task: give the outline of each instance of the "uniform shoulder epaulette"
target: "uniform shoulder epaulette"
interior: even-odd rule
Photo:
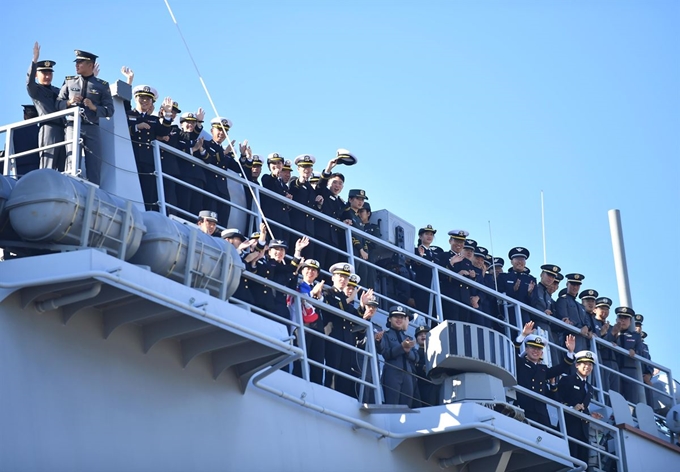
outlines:
[[[96,77],[95,77],[99,83],[100,82],[103,85],[108,85],[108,82],[104,80],[100,79]]]
[[[65,77],[65,80],[73,80],[77,78],[76,76],[69,76]]]

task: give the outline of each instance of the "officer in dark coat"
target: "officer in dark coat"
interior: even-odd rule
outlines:
[[[363,206],[359,209],[358,214],[363,225],[363,231],[377,238],[381,238],[382,234],[379,225],[370,222],[370,218],[372,213],[370,203],[364,202]],[[376,269],[364,263],[359,263],[357,269],[358,274],[362,277],[364,287],[376,289]],[[364,243],[368,257],[367,261],[376,265],[378,252],[376,250],[376,243],[365,238]],[[410,305],[414,305],[413,301]]]
[[[555,302],[552,298],[551,293],[551,286],[555,281],[562,268],[553,264],[547,264],[541,266],[540,280],[532,292],[531,297],[531,306],[539,311],[543,312],[548,316],[556,317]],[[533,319],[536,326],[550,333],[550,326],[548,322],[542,319]],[[553,342],[557,341],[553,338]]]
[[[581,274],[576,273],[566,274],[567,284],[567,292],[565,296],[558,299],[556,303],[556,308],[558,317],[567,323],[581,330],[581,335],[576,337],[576,351],[588,349],[591,329],[591,317],[586,312],[582,304],[575,299],[578,294],[582,283],[585,277]]]
[[[349,304],[344,291],[349,281],[349,276],[355,272],[352,265],[348,263],[336,263],[328,269],[332,276],[333,286],[323,288],[323,302],[335,308],[347,312]],[[325,325],[325,330],[331,337],[353,347],[356,341],[350,320],[349,320],[328,311],[323,313],[323,317]],[[340,371],[353,377],[352,366],[355,353],[334,342],[326,342],[326,366]],[[354,382],[351,380],[327,370],[325,374],[324,385],[349,396],[355,396]]]
[[[313,171],[313,166],[316,160],[314,156],[304,154],[296,157],[295,161],[298,171],[298,177],[293,177],[289,183],[289,192],[292,196],[292,200],[308,208],[316,208],[317,198],[322,199],[322,197],[317,195],[316,191],[312,186],[310,182]],[[291,208],[290,217],[291,228],[309,237],[315,237],[315,217],[308,211]],[[312,244],[306,248],[305,255],[306,258],[314,258],[314,249]],[[300,236],[291,233],[290,240],[296,239]]]
[[[606,297],[598,297],[595,303],[593,323],[593,335],[605,339],[608,337],[612,328],[608,320],[612,300]],[[598,345],[598,356],[600,365],[605,366],[615,371],[618,371],[618,363],[614,351],[605,346]],[[604,369],[600,369],[601,380],[603,385],[603,391],[608,392],[609,390],[620,391],[620,385],[619,376]],[[609,401],[607,395],[604,400]]]
[[[322,172],[320,181],[317,187],[317,195],[322,196],[323,200],[320,211],[325,215],[339,222],[346,205],[340,195],[344,187],[345,178],[342,173],[334,172],[329,171],[335,166],[335,159],[330,162],[326,169]],[[316,219],[315,228],[315,234],[317,238],[331,246],[343,250],[346,246],[345,232],[337,225],[320,219]],[[335,251],[320,246],[316,248],[317,256],[322,266],[327,267],[336,263],[341,256]]]
[[[60,90],[52,84],[55,61],[47,60],[39,60],[40,45],[36,42],[33,49],[33,60],[27,76],[27,91],[40,116],[50,114],[57,111],[56,101]],[[40,124],[39,143],[41,147],[64,141],[64,131],[65,121],[62,117]],[[41,151],[41,157],[40,168],[52,168],[63,171],[65,162],[65,153],[64,146]]]
[[[418,401],[414,403],[414,407],[421,407],[434,406],[439,404],[439,396],[440,386],[432,382],[429,378],[427,372],[427,360],[426,349],[427,337],[430,330],[427,326],[419,326],[415,331],[415,337],[418,348],[418,359],[414,365],[414,371],[416,378],[416,391],[415,396]]]
[[[536,285],[536,279],[531,275],[529,270],[526,266],[526,262],[530,255],[529,249],[521,247],[515,247],[510,250],[508,254],[512,267],[508,269],[508,272],[500,275],[498,284],[499,290],[514,299],[531,306],[531,295]],[[521,321],[522,325],[531,320],[531,314],[522,309],[521,314],[522,319]]]
[[[558,383],[557,394],[559,401],[568,406],[572,407],[577,411],[590,415],[597,419],[602,419],[602,415],[598,413],[589,411],[589,407],[592,397],[593,387],[586,381],[594,368],[595,356],[593,352],[584,350],[576,353],[576,373],[562,377]],[[587,444],[590,444],[589,435],[590,426],[589,421],[564,412],[566,430],[569,436]],[[569,441],[570,455],[588,464],[590,450],[586,447]]]
[[[126,109],[128,125],[144,202],[147,211],[158,211],[158,200],[157,179],[154,173],[156,169],[154,159],[154,153],[151,142],[158,138],[168,136],[171,130],[172,121],[152,114],[154,105],[159,96],[155,88],[146,85],[140,85],[133,88],[133,93],[136,103],[136,109],[130,109],[130,105],[126,101]],[[164,110],[171,114],[172,102],[171,98],[166,98],[163,104]]]
[[[631,323],[635,313],[633,309],[628,307],[619,307],[614,310],[617,315],[617,322],[612,328],[606,339],[615,343],[629,354],[616,354],[619,372],[626,376],[639,381],[643,380],[638,372],[639,361],[634,358],[638,355],[642,356],[644,351],[641,336],[632,328]],[[621,376],[620,381],[620,392],[628,402],[635,404],[645,399],[639,397],[639,384]]]
[[[440,258],[442,258],[444,253],[442,248],[432,244],[437,230],[429,224],[419,229],[418,234],[418,243],[414,251],[416,256],[411,261],[411,268],[414,273],[414,279],[420,286],[432,289],[435,289],[432,285],[433,269],[419,262],[419,258],[429,261],[437,265],[441,265]],[[415,301],[416,309],[436,318],[436,313],[434,304],[434,300],[430,292],[414,287],[412,291],[412,294]]]
[[[210,165],[223,170],[232,170],[241,177],[245,177],[234,157],[233,151],[226,152],[222,146],[227,137],[227,134],[232,125],[231,120],[221,117],[217,117],[211,120],[211,130],[212,139],[208,142],[204,142],[203,146],[198,155]],[[211,194],[228,201],[230,200],[230,196],[226,177],[210,168],[204,169],[206,184],[205,190]],[[204,206],[217,212],[221,221],[228,222],[231,208],[229,204],[221,202],[210,196],[204,196],[203,201]]]
[[[440,265],[464,277],[475,280],[477,269],[473,266],[470,260],[464,257],[463,252],[465,242],[469,233],[464,230],[453,230],[448,233],[450,237],[449,241],[451,249],[439,258]],[[446,296],[467,305],[472,306],[472,294],[469,285],[462,282],[457,279],[440,274],[440,281],[441,293]],[[444,320],[462,321],[466,322],[470,321],[470,311],[454,303],[442,300]]]
[[[227,228],[220,233],[221,238],[225,240],[234,246],[238,252],[241,259],[244,263],[246,270],[252,270],[250,264],[247,264],[245,259],[251,253],[242,246],[248,240],[237,228]],[[242,276],[238,287],[232,296],[233,298],[249,304],[254,304],[253,296],[250,290],[250,280],[246,277]],[[255,239],[259,239],[259,233],[256,233]]]
[[[34,149],[37,149],[39,140],[39,126],[34,124],[17,129],[13,133],[13,153],[16,154]],[[40,160],[40,153],[32,153],[19,157],[15,161],[17,176],[20,177],[31,171],[39,168]],[[34,118],[38,116],[37,108],[33,105],[22,105],[23,109],[23,119],[26,120]]]
[[[415,341],[405,334],[411,316],[405,307],[398,305],[390,308],[388,318],[391,327],[386,330],[380,343],[380,350],[385,362],[382,375],[382,381],[385,403],[413,406],[416,381],[414,375],[415,364],[419,362],[419,357]]]
[[[549,367],[541,362],[545,342],[542,337],[530,334],[534,328],[534,323],[530,321],[524,326],[523,332],[516,338],[514,343],[517,354],[516,368],[517,372],[517,381],[519,385],[538,394],[545,395],[548,389],[547,380],[567,373],[573,364],[575,339],[573,335],[568,335],[565,342],[568,352],[560,363],[555,362],[555,366]],[[548,427],[552,427],[545,403],[517,391],[517,404],[524,410],[526,418],[530,419]],[[525,355],[521,357],[521,349],[523,341],[525,345]]]
[[[85,159],[85,172],[84,177],[93,183],[99,185],[101,177],[102,154],[99,123],[100,118],[110,118],[114,112],[113,100],[108,83],[94,76],[94,67],[97,56],[86,51],[75,50],[76,57],[75,61],[77,76],[70,76],[66,78],[57,98],[56,106],[59,111],[71,107],[78,106],[82,109],[81,134]],[[67,126],[65,135],[66,141],[73,140],[73,122],[67,118]],[[72,145],[66,145],[67,162],[72,151]],[[82,169],[81,164],[77,168]]]
[[[203,139],[197,129],[203,118],[203,112],[200,108],[198,113],[186,112],[180,115],[180,127],[175,130],[173,126],[168,144],[194,157],[201,158],[200,150],[203,145]],[[203,190],[206,184],[206,174],[200,165],[185,159],[178,159],[178,165],[181,177],[184,182]],[[178,206],[186,212],[196,214],[203,206],[203,195],[196,191],[182,185],[176,185]]]
[[[364,225],[358,212],[368,198],[364,189],[350,189],[348,195],[348,204],[342,214],[341,219],[357,231],[353,231],[351,239],[355,258],[366,260],[368,259],[368,247],[365,240],[358,231],[362,231]]]
[[[276,226],[273,230],[279,239],[288,240],[291,238],[285,228],[290,227],[290,207],[283,201],[278,200],[263,194],[260,195],[260,205],[265,216],[270,220],[280,223],[282,227]],[[279,175],[284,163],[284,157],[277,153],[270,153],[267,158],[267,164],[271,173],[262,175],[261,180],[262,186],[285,199],[289,199],[293,196],[289,193],[287,184],[285,184]]]
[[[161,164],[162,172],[176,178],[181,180],[183,176],[180,170],[179,164],[180,158],[170,152],[167,152],[161,149]],[[175,182],[168,178],[163,177],[163,183],[165,203],[169,205],[178,206],[179,201],[177,195],[177,190],[178,186]],[[163,142],[177,149],[183,132],[179,126],[172,124],[168,135],[156,137],[158,140]],[[158,114],[173,123],[176,117],[181,111],[177,102],[173,100],[170,115],[165,115],[163,108]],[[175,213],[172,209],[169,213]]]

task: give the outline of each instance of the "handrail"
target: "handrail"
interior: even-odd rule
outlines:
[[[390,277],[432,294],[437,308],[437,317],[417,310],[412,310],[432,320],[442,321],[442,300],[456,304],[477,315],[482,316],[510,329],[510,336],[513,337],[513,332],[521,332],[523,327],[513,323],[509,320],[499,320],[492,316],[458,301],[447,297],[438,292],[439,281],[442,276],[453,278],[501,302],[508,308],[513,308],[518,321],[520,312],[524,311],[547,322],[562,331],[580,336],[580,329],[565,323],[560,319],[550,316],[503,293],[462,276],[430,261],[419,258],[418,263],[433,269],[432,287],[425,287],[396,273],[392,273],[372,262],[361,260],[361,263],[373,267],[381,273],[387,273]],[[178,157],[189,161],[224,177],[244,185],[252,185],[257,197],[265,195],[298,210],[312,214],[316,218],[337,227],[344,232],[347,250],[343,251],[313,237],[309,239],[315,244],[321,245],[340,254],[345,254],[350,264],[359,258],[353,254],[352,235],[371,241],[374,245],[389,249],[392,253],[401,254],[407,260],[412,260],[418,257],[411,250],[403,249],[324,214],[315,209],[303,205],[246,180],[235,174],[214,166],[161,142],[153,145],[155,154],[161,149]],[[621,355],[629,354],[619,347],[612,346],[609,342],[597,338],[594,349],[601,348],[610,349]],[[670,369],[638,356],[635,358],[642,363],[658,368],[672,378]],[[215,196],[214,198],[250,214],[256,213]],[[675,405],[675,398],[645,384],[645,388],[651,388],[661,394],[672,397],[670,398]],[[637,380],[619,372],[619,376],[633,381]],[[381,298],[396,302],[383,294],[378,294]],[[550,340],[551,345],[560,349],[564,348]],[[159,171],[160,178],[172,177]],[[298,235],[300,233],[291,228],[285,229]],[[597,372],[596,377],[601,379],[601,374]],[[156,158],[160,164],[160,154]],[[280,227],[277,222],[271,222]]]
[[[6,133],[5,142],[5,155],[0,158],[0,162],[3,168],[3,175],[16,176],[16,159],[47,150],[70,144],[74,145],[72,156],[78,156],[80,149],[80,139],[79,132],[74,132],[80,129],[81,118],[80,107],[67,108],[67,109],[6,125],[0,126],[0,134]],[[52,121],[57,118],[65,117],[73,114],[74,131],[72,140],[68,140],[40,147],[19,153],[14,153],[14,144],[13,142],[14,130],[19,129],[35,124]],[[79,159],[71,159],[75,161],[69,168],[69,173],[75,176],[78,175],[78,169]]]

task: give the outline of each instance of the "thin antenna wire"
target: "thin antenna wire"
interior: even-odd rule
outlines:
[[[544,199],[544,194],[542,189],[541,191],[541,209],[542,227],[543,249],[543,263],[547,265],[546,237],[545,228],[545,222]]]
[[[201,84],[204,90],[215,116],[220,116],[214,102],[191,52],[191,51],[172,10],[169,4],[168,0],[164,0],[165,3],[173,22],[175,25],[195,69]],[[247,178],[246,180],[247,186],[251,194],[264,223],[271,237],[274,238],[274,234],[256,196],[251,183]],[[234,156],[236,156],[236,152],[233,146],[227,130],[221,123],[220,126],[225,134],[227,144]],[[246,175],[245,171],[239,159],[234,159],[238,164],[244,177]]]
[[[498,291],[497,278],[496,272],[493,259],[495,259],[495,256],[492,256],[495,254],[493,244],[491,225],[490,219],[489,221],[488,219],[489,235],[490,243],[492,258],[492,273],[494,278],[495,290]]]

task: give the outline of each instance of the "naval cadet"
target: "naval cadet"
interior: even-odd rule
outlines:
[[[637,355],[643,355],[643,349],[641,336],[631,326],[631,322],[635,314],[634,309],[627,307],[617,307],[615,311],[617,318],[616,324],[612,328],[606,339],[625,350],[629,354],[616,354],[619,372],[625,376],[620,378],[620,392],[628,402],[635,404],[642,400],[638,394],[639,388],[639,384],[627,378],[628,377],[642,382],[641,374],[638,374],[639,365],[639,361],[635,359]]]
[[[530,251],[523,247],[515,247],[509,251],[508,256],[511,262],[512,267],[508,269],[507,273],[500,274],[498,287],[499,291],[503,292],[510,297],[518,301],[527,305],[531,305],[531,296],[536,284],[536,279],[531,275],[529,270],[526,266],[526,262],[530,256]],[[525,310],[521,310],[521,319],[514,322],[520,322],[520,326],[531,320],[531,315]]]
[[[451,271],[471,280],[475,280],[477,269],[472,264],[470,260],[464,257],[463,251],[467,237],[470,234],[464,230],[452,230],[448,232],[449,238],[450,250],[442,255],[439,260],[440,265]],[[440,277],[440,288],[441,294],[461,303],[468,306],[472,306],[472,300],[470,287],[466,283],[462,282],[455,278],[441,274]],[[443,314],[443,318],[447,320],[468,322],[470,319],[469,311],[461,305],[444,300],[442,300]]]
[[[70,76],[66,78],[57,98],[57,109],[62,110],[76,106],[81,108],[81,138],[83,139],[82,148],[85,158],[85,170],[83,177],[95,184],[99,185],[101,180],[102,150],[99,123],[100,118],[110,118],[114,112],[113,100],[108,83],[94,76],[96,55],[82,50],[75,50],[75,56],[76,76]],[[67,124],[65,137],[67,141],[73,141],[73,117],[69,116],[67,120]],[[74,165],[68,162],[73,151],[71,143],[66,145],[67,165]],[[77,168],[82,170],[82,165],[76,165]],[[81,156],[76,156],[78,162]],[[76,169],[67,169],[72,171]]]
[[[525,324],[522,333],[514,340],[517,356],[516,368],[517,372],[517,381],[519,385],[539,395],[546,395],[548,389],[547,380],[569,372],[573,364],[575,340],[574,336],[567,335],[565,342],[568,352],[562,359],[560,363],[555,362],[553,366],[549,367],[541,362],[546,339],[530,333],[534,330],[534,323],[530,321]],[[517,392],[517,404],[525,411],[525,417],[548,427],[552,427],[545,403],[530,396]],[[522,342],[525,346],[525,356],[521,355]]]
[[[180,117],[180,128],[175,138],[171,138],[168,144],[187,154],[200,158],[200,149],[202,148],[204,140],[196,130],[196,125],[203,121],[204,116],[204,112],[200,107],[196,113],[188,112],[182,113]],[[179,167],[183,182],[199,189],[204,189],[206,184],[206,174],[201,166],[187,159],[179,159]],[[203,195],[193,189],[180,184],[177,188],[177,198],[178,206],[186,212],[194,214],[203,207]]]
[[[558,299],[556,303],[556,309],[559,318],[566,323],[580,329],[581,333],[576,339],[576,349],[580,351],[588,348],[590,344],[591,321],[583,306],[575,300],[578,294],[582,283],[585,277],[581,274],[576,273],[566,274],[567,284],[567,292],[565,296]]]
[[[429,289],[435,289],[432,285],[433,273],[434,269],[420,262],[420,258],[437,265],[441,265],[440,258],[442,258],[444,253],[443,249],[433,244],[437,230],[430,224],[420,228],[418,232],[418,241],[414,251],[416,256],[411,261],[411,268],[414,274],[414,281],[419,285],[413,287],[412,293],[415,303],[416,309],[433,317],[436,317],[436,313],[434,299],[431,293],[423,289],[418,287],[419,286]]]
[[[290,207],[285,203],[285,199],[292,199],[292,195],[289,193],[287,184],[284,183],[280,176],[284,161],[284,157],[277,153],[270,153],[267,158],[267,164],[271,173],[262,175],[261,180],[262,186],[278,195],[284,199],[283,201],[275,199],[264,194],[260,194],[260,203],[262,211],[267,219],[278,223],[282,226],[276,226],[274,231],[279,239],[287,240],[291,239],[286,229],[290,224]]]
[[[221,237],[221,234],[215,234],[216,229],[218,221],[218,217],[217,213],[209,210],[204,210],[199,213],[197,223],[198,226],[201,231],[210,236]]]
[[[154,158],[154,152],[151,142],[161,137],[168,136],[171,130],[172,121],[152,114],[158,95],[156,89],[147,85],[140,85],[133,88],[133,94],[136,104],[135,109],[131,109],[129,103],[125,102],[128,125],[138,173],[144,204],[147,211],[158,211],[158,181],[160,169],[156,169]],[[163,102],[163,112],[167,112],[170,117],[173,102],[170,97],[166,97]]]
[[[237,228],[227,228],[221,232],[220,236],[235,247],[241,259],[244,263],[246,272],[252,270],[251,266],[246,262],[246,258],[250,253],[248,250],[250,246],[249,241]],[[232,297],[236,299],[249,304],[253,304],[253,298],[250,289],[250,280],[246,277],[242,275],[238,286]],[[259,232],[257,236],[259,239]]]
[[[370,222],[370,218],[372,213],[370,203],[364,202],[363,206],[358,210],[358,215],[362,223],[364,232],[378,238],[382,237],[381,231],[379,225]],[[364,263],[359,263],[357,268],[358,274],[362,277],[365,287],[376,289],[376,269]],[[376,243],[365,238],[365,246],[367,249],[368,257],[367,261],[373,264],[377,263],[377,258]],[[414,302],[410,304],[413,306]]]
[[[409,407],[413,405],[416,382],[414,377],[415,371],[415,366],[419,361],[418,351],[415,340],[407,336],[405,332],[412,317],[405,307],[398,305],[390,308],[388,318],[390,327],[385,332],[380,343],[380,352],[385,361],[382,376],[382,381],[385,404],[392,404],[405,405]]]
[[[40,46],[36,41],[33,50],[33,60],[27,76],[27,91],[40,116],[47,115],[58,111],[56,102],[60,89],[52,85],[55,62],[50,60],[39,60]],[[40,123],[39,140],[39,146],[43,147],[64,141],[64,131],[65,121],[63,117]],[[65,157],[64,146],[53,148],[41,151],[40,168],[52,168],[60,171],[64,171]]]
[[[324,321],[320,310],[304,298],[309,297],[317,300],[321,300],[324,282],[315,283],[320,271],[319,261],[312,259],[301,260],[298,270],[303,279],[297,284],[297,291],[303,295],[300,299],[300,307],[303,313],[296,314],[297,306],[293,298],[289,296],[288,303],[293,322],[298,323],[302,322],[306,330],[304,334],[304,343],[308,358],[323,366],[325,355],[325,339],[318,335],[323,333]],[[316,365],[309,364],[309,380],[323,386],[323,368]],[[301,361],[295,361],[293,368],[293,374],[302,378],[302,368]],[[296,338],[296,345],[301,347],[302,334],[296,329],[294,333]],[[318,333],[314,335],[311,331]]]
[[[607,297],[598,297],[595,302],[593,325],[593,335],[607,340],[612,328],[608,320],[609,313],[613,302]],[[605,366],[615,372],[619,370],[616,355],[612,349],[607,346],[604,346],[598,343],[597,348],[600,365]],[[600,369],[600,373],[603,392],[608,392],[609,390],[620,391],[620,385],[619,376],[606,369]],[[608,395],[605,398],[608,403]]]
[[[603,419],[602,415],[596,412],[590,412],[589,407],[592,398],[593,388],[587,381],[593,369],[595,361],[595,353],[585,350],[575,353],[576,373],[562,377],[558,382],[557,393],[559,401],[565,405],[573,408],[577,411],[591,416],[596,419]],[[566,429],[569,436],[586,444],[590,444],[590,425],[589,421],[565,412],[564,416]],[[588,464],[591,449],[571,441],[569,443],[570,455]]]
[[[213,166],[222,168],[226,164],[227,159],[222,143],[226,140],[228,132],[232,125],[231,120],[221,117],[216,117],[210,121],[211,127],[210,132],[212,136],[211,141],[204,143],[198,155],[202,159]],[[226,178],[222,175],[209,168],[204,168],[206,183],[205,190],[212,195],[203,195],[203,203],[204,207],[210,208],[215,211],[220,215],[220,220],[228,224],[231,206],[227,205],[214,199],[213,195],[226,200],[230,199]],[[229,161],[233,161],[230,155]]]
[[[316,207],[318,199],[324,198],[317,194],[309,181],[312,175],[314,165],[316,160],[314,156],[305,154],[296,157],[294,161],[298,171],[298,177],[291,179],[289,183],[289,192],[292,196],[292,200],[300,204],[309,209]],[[291,228],[301,233],[306,236],[314,237],[315,219],[313,215],[307,210],[300,210],[292,208],[290,215]],[[314,247],[311,245],[306,248],[305,257],[310,258],[314,257]],[[298,238],[298,234],[291,234],[291,240]]]
[[[588,328],[591,334],[594,330],[594,311],[596,299],[599,297],[599,293],[593,289],[587,289],[582,291],[579,295],[580,300],[583,307],[587,315],[586,319],[587,321]]]
[[[320,212],[334,220],[339,221],[346,206],[340,195],[344,187],[345,179],[344,174],[337,172],[331,172],[337,163],[337,157],[330,160],[323,172],[317,189],[317,195],[320,195],[323,199]],[[315,225],[315,234],[318,239],[332,247],[342,250],[346,247],[344,231],[336,224],[317,218]],[[316,251],[317,257],[322,266],[327,267],[332,265],[337,262],[340,257],[339,253],[322,246],[317,246]]]
[[[357,230],[363,230],[363,223],[359,215],[359,210],[368,198],[364,189],[351,189],[348,194],[348,204],[340,217],[344,222]],[[352,231],[352,244],[354,257],[359,259],[368,260],[368,248],[366,244],[366,240],[356,231]]]
[[[329,271],[332,275],[332,287],[325,287],[323,291],[323,301],[330,306],[347,313],[349,304],[344,291],[349,281],[349,277],[354,273],[354,268],[351,264],[339,262],[330,267]],[[323,313],[326,334],[342,343],[354,346],[355,338],[350,320],[329,311]],[[326,346],[326,366],[353,377],[352,362],[355,357],[353,352],[334,342],[328,342]],[[354,382],[346,377],[338,375],[328,369],[325,373],[324,385],[349,396],[355,396]]]
[[[539,283],[535,287],[531,295],[531,306],[537,310],[543,312],[547,316],[552,317],[556,317],[555,303],[551,295],[552,286],[561,270],[559,266],[552,264],[546,264],[541,266],[541,271]],[[534,321],[535,325],[544,331],[544,335],[551,332],[551,324],[545,319],[536,317]],[[551,336],[551,340],[555,343],[557,339]]]
[[[180,169],[179,161],[182,159],[175,155],[162,149],[161,148],[160,153],[162,172],[178,179],[181,180],[183,176]],[[177,187],[176,182],[168,178],[163,178],[164,197],[165,203],[174,206],[178,206]],[[164,142],[171,147],[178,148],[179,141],[182,139],[182,132],[180,127],[171,123],[169,134],[165,136],[159,136],[157,139]],[[159,115],[174,123],[177,115],[182,113],[177,102],[173,100],[171,110],[168,116],[165,110],[161,109]],[[168,213],[175,213],[174,210],[168,210]]]

